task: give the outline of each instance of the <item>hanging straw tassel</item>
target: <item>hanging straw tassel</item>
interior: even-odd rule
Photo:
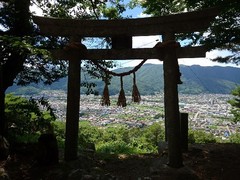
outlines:
[[[102,106],[110,106],[109,90],[108,87],[108,77],[106,76],[105,80],[104,83],[105,81],[105,86],[103,92],[101,103]]]
[[[123,87],[123,78],[122,75],[120,81],[121,79],[121,88],[118,99],[117,105],[119,106],[126,107],[127,103],[126,105],[126,100],[125,93]]]
[[[132,101],[138,103],[141,101],[141,97],[138,89],[136,83],[136,75],[134,71],[133,76],[133,84],[132,97]]]

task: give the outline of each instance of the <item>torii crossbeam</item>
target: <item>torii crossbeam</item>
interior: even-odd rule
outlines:
[[[161,53],[158,49],[144,48],[146,49],[133,49],[129,48],[111,49],[89,49],[84,51],[72,50],[68,51],[60,50],[55,50],[51,53],[58,59],[69,60],[69,72],[67,110],[66,127],[65,160],[72,160],[77,158],[79,113],[80,87],[80,60],[85,59],[93,60],[108,59],[114,60],[127,59],[159,59],[163,60],[164,74],[164,93],[165,115],[165,124],[167,132],[169,155],[169,166],[177,168],[183,166],[180,139],[180,123],[178,99],[178,84],[177,79],[178,73],[175,68],[178,65],[177,58],[186,58],[205,57],[206,49],[203,47],[190,47],[168,48],[163,59]],[[39,25],[41,34],[52,36],[79,37],[109,37],[119,39],[126,36],[128,41],[134,36],[163,35],[163,42],[175,41],[175,33],[197,32],[205,30],[209,27],[210,23],[218,13],[218,9],[207,9],[207,10],[177,14],[159,17],[132,19],[106,20],[84,20],[62,19],[40,17],[34,16],[32,20]]]

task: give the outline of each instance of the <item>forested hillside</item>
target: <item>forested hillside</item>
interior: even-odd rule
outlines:
[[[209,93],[215,93],[228,94],[238,85],[240,85],[240,68],[228,67],[221,67],[217,66],[209,67],[204,67],[196,65],[192,66],[180,66],[182,77],[183,84],[179,86],[179,92],[188,94]],[[137,85],[141,94],[144,95],[149,95],[161,92],[163,92],[163,65],[146,64],[136,73],[137,81]],[[64,78],[54,83],[50,86],[45,86],[41,84],[37,85],[33,85],[25,87],[18,87],[14,86],[9,88],[8,92],[15,92],[18,94],[34,94],[39,92],[42,90],[52,89],[55,90],[67,90],[67,80],[68,79]],[[104,85],[104,83],[100,80],[95,79],[91,79],[87,74],[82,73],[82,81],[93,82],[97,84],[95,88],[101,95]],[[111,81],[111,85],[109,86],[110,94],[113,95],[118,94],[120,90],[120,77],[113,77]],[[123,78],[124,84],[125,94],[131,94],[132,84],[132,76],[127,76]],[[131,69],[131,67],[127,67],[114,70],[117,72],[123,72],[127,71]],[[87,89],[82,89],[81,93],[85,93]]]

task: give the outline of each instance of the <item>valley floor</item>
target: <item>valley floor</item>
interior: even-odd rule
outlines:
[[[130,96],[127,96],[127,107],[122,108],[117,106],[117,96],[111,96],[111,106],[101,106],[101,96],[97,96],[89,95],[91,96],[82,95],[80,105],[80,120],[88,120],[92,125],[101,127],[120,124],[130,127],[142,127],[150,125],[156,122],[158,122],[164,125],[164,94],[157,94],[150,96],[142,96],[142,100],[140,104],[132,103]],[[231,108],[230,104],[226,101],[230,100],[232,96],[224,94],[203,94],[195,95],[179,94],[179,102],[180,112],[189,113],[189,129],[198,130],[203,130],[223,139],[227,139],[230,135],[240,131],[240,123],[236,124],[231,121],[232,115],[230,112]],[[47,97],[55,110],[60,121],[65,121],[66,107],[66,93],[62,91],[47,91],[40,95]]]

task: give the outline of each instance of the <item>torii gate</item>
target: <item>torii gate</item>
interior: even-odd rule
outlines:
[[[208,9],[200,11],[157,17],[134,19],[102,20],[83,20],[65,19],[47,18],[34,16],[33,19],[35,23],[39,25],[41,33],[45,35],[72,37],[72,41],[79,41],[79,38],[86,37],[110,37],[120,43],[125,41],[131,44],[133,35],[134,36],[163,35],[163,42],[175,41],[175,33],[183,33],[196,32],[205,30],[209,27],[210,23],[218,13],[218,9]],[[158,48],[149,48],[133,49],[131,47],[116,49],[90,49],[83,51],[72,49],[67,51],[61,50],[56,50],[52,52],[55,58],[69,60],[67,105],[66,126],[65,160],[73,160],[77,158],[78,146],[79,113],[80,93],[80,64],[82,59],[96,60],[105,59],[103,60],[146,59],[161,59],[163,56]],[[168,48],[163,59],[164,77],[164,94],[165,116],[165,124],[167,132],[167,136],[169,153],[169,166],[177,168],[183,166],[180,137],[180,120],[178,92],[178,87],[176,66],[178,58],[188,58],[205,57],[206,49],[202,47],[190,47]]]

